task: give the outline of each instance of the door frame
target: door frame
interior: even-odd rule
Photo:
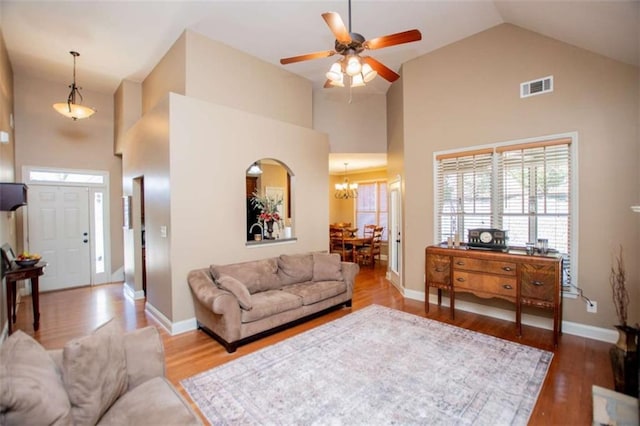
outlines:
[[[402,232],[403,228],[402,223],[402,181],[400,175],[394,179],[389,181],[387,189],[388,195],[389,221],[389,232],[388,234],[389,248],[387,274],[387,279],[403,293],[404,284],[402,279],[403,263],[403,245]],[[395,255],[397,257],[398,271],[393,271],[392,259],[394,259],[395,242],[400,232],[400,242],[397,247],[398,252]],[[398,193],[396,203],[392,203],[392,193]],[[397,219],[395,224],[392,222]]]
[[[88,188],[89,198],[89,226],[91,238],[90,251],[90,278],[92,286],[111,282],[111,259],[110,188],[109,171],[98,170],[58,168],[42,166],[22,166],[22,180],[26,185],[53,186],[63,186],[84,187]],[[95,242],[97,242],[95,221],[96,217],[95,204],[95,197],[98,192],[103,192],[102,201],[103,234],[104,271],[99,273],[96,269],[96,257]],[[93,177],[95,181],[71,182],[57,180],[46,180],[33,178],[33,172],[39,172],[70,175],[86,175]],[[23,213],[23,247],[29,251],[28,215]],[[26,208],[30,207],[27,202]]]

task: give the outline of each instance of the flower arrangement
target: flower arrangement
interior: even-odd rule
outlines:
[[[261,213],[259,214],[258,219],[265,222],[274,221],[278,222],[281,218],[278,211],[278,207],[282,205],[283,201],[282,197],[265,195],[261,195],[256,192],[252,194],[251,202],[254,207],[260,209]]]

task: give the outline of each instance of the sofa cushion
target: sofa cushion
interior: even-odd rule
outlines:
[[[240,305],[240,307],[246,310],[251,310],[252,308],[251,294],[245,285],[241,282],[235,278],[229,275],[223,273],[215,280],[218,287],[231,293],[236,297]]]
[[[278,264],[276,257],[267,259],[224,265],[211,265],[210,269],[211,273],[216,281],[223,274],[230,275],[244,284],[251,294],[266,290],[279,289],[282,285],[277,273]]]
[[[63,379],[72,405],[71,411],[75,425],[93,425],[127,388],[127,373],[123,334],[115,321],[111,320],[89,335],[71,340],[63,347]]]
[[[280,255],[277,262],[278,264],[278,274],[283,285],[298,283],[312,280],[313,276],[313,258],[311,253],[306,254],[290,255]]]
[[[0,424],[5,425],[49,424],[58,425],[66,425],[71,424],[71,405],[62,381],[55,364],[43,347],[31,337],[17,329],[0,347]]]
[[[198,425],[202,424],[199,419],[172,386],[162,377],[157,377],[143,383],[119,398],[100,420],[98,425],[112,425],[116,426],[129,425]]]
[[[318,282],[310,282],[294,284],[289,286],[283,287],[282,291],[296,295],[302,299],[302,304],[306,306],[335,296],[346,292],[347,288],[345,281],[320,281]]]
[[[247,323],[255,321],[286,311],[296,309],[302,306],[302,302],[301,298],[293,294],[277,290],[271,290],[257,293],[252,296],[253,308],[251,311],[241,310],[241,323]]]
[[[165,373],[164,350],[161,337],[157,329],[153,326],[149,326],[131,331],[124,334],[124,343],[126,360],[128,391],[152,378],[157,377],[163,377]]]
[[[343,280],[340,255],[336,253],[313,253],[313,281],[341,281]]]

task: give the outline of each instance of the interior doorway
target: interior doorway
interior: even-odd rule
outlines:
[[[146,251],[145,224],[144,180],[144,176],[140,176],[133,179],[132,216],[133,221],[134,243],[134,254],[136,258],[134,272],[134,281],[140,284],[145,298],[147,293],[147,269],[146,264],[147,260]]]
[[[390,226],[388,238],[389,242],[389,263],[388,267],[389,275],[388,279],[400,290],[403,286],[401,277],[402,263],[402,213],[401,182],[399,178],[389,184],[389,220]]]

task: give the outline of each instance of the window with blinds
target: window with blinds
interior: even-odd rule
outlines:
[[[387,185],[386,181],[375,181],[373,182],[358,182],[358,196],[356,199],[356,226],[358,229],[358,235],[363,236],[364,225],[372,224],[384,227],[382,237],[383,241],[387,241],[387,226],[388,220],[387,197]]]
[[[466,241],[469,228],[495,228],[508,230],[509,245],[513,247],[524,247],[527,242],[535,242],[540,238],[548,238],[548,245],[564,256],[564,285],[572,285],[571,272],[576,256],[572,241],[572,220],[575,216],[575,207],[572,202],[573,192],[572,149],[575,145],[572,138],[559,138],[516,144],[507,144],[471,151],[436,155],[436,242],[446,241],[448,237],[458,235],[461,241]]]

